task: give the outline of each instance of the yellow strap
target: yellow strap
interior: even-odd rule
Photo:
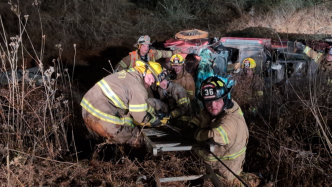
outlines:
[[[127,109],[127,108],[120,98],[115,94],[107,83],[103,78],[102,80],[97,83],[100,87],[105,95],[111,100],[116,107],[123,109]]]
[[[130,117],[119,118],[119,117],[107,114],[97,109],[90,103],[84,98],[83,98],[80,104],[81,106],[91,114],[99,119],[100,119],[107,122],[118,125],[124,125],[134,126],[133,123],[133,119]]]
[[[134,105],[129,104],[129,111],[132,112],[143,112],[147,111],[148,107],[146,103],[142,104]]]
[[[221,136],[223,140],[223,143],[227,145],[228,143],[229,145],[229,141],[227,133],[223,128],[224,127],[220,126],[216,128],[219,133]]]

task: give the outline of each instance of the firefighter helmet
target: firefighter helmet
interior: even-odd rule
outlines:
[[[229,100],[231,99],[230,92],[231,89],[233,84],[233,81],[226,78],[220,78],[216,76],[212,76],[203,81],[200,88],[200,97],[205,101],[218,100],[216,99],[223,98]]]
[[[152,74],[155,78],[157,86],[158,85],[159,85],[162,80],[160,75],[162,74],[163,70],[162,66],[157,62],[153,62],[151,61],[147,63],[144,62],[140,60],[135,61],[136,65],[134,68],[139,72],[144,75],[147,74]]]
[[[151,42],[151,38],[147,35],[142,35],[144,36],[140,36],[139,39],[138,38],[136,45],[135,43],[135,47],[141,48],[140,47],[140,46],[146,44],[144,45],[149,45],[153,44]]]
[[[247,58],[243,60],[242,65],[242,69],[252,69],[256,67],[256,63],[254,59],[250,58]]]
[[[172,66],[173,65],[183,65],[184,64],[184,60],[183,56],[179,54],[176,54],[172,56],[170,60]]]

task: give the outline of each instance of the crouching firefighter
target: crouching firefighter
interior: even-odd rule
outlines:
[[[232,101],[230,92],[234,81],[223,78],[212,76],[203,81],[200,88],[200,98],[204,104],[204,110],[190,121],[197,126],[197,130],[195,133],[195,139],[199,142],[206,144],[213,145],[214,151],[212,152],[208,149],[201,149],[197,150],[197,154],[204,160],[207,168],[207,172],[215,186],[220,186],[221,182],[228,184],[226,185],[236,186],[241,184],[239,175],[241,174],[244,161],[249,134],[247,126],[240,107],[233,99]]]
[[[154,84],[159,82],[157,77],[162,72],[162,68],[160,64],[156,62],[150,62],[143,65],[137,66],[126,71],[124,70],[107,76],[95,84],[84,96],[81,102],[83,119],[88,129],[98,135],[107,138],[110,143],[119,144],[130,144],[131,146],[138,147],[141,145],[143,138],[141,135],[139,126],[159,126],[166,123],[167,119],[159,119],[154,115],[154,111],[146,102],[148,95],[147,88]]]

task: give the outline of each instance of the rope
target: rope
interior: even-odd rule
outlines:
[[[212,152],[213,151],[208,150],[210,154],[212,154],[224,167],[228,170],[239,180],[240,180],[240,181],[245,187],[249,187],[249,185],[244,182],[242,178],[241,180],[241,177],[234,173],[226,164],[222,162],[222,160],[218,158],[219,157]]]

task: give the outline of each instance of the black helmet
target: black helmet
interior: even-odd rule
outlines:
[[[212,76],[203,81],[200,88],[200,99],[204,101],[209,101],[216,100],[220,98],[223,98],[225,105],[226,108],[229,108],[233,106],[233,104],[231,100],[231,96],[230,92],[234,83],[233,80],[229,80],[226,78],[221,78],[216,76]]]

